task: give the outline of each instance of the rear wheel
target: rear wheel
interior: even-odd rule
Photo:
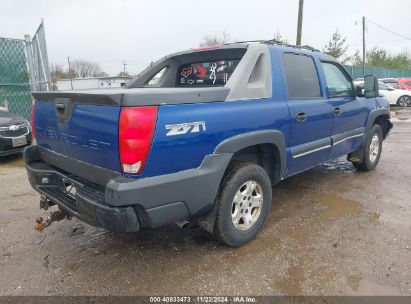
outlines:
[[[261,167],[253,163],[240,162],[230,166],[222,182],[217,200],[217,212],[214,232],[214,236],[224,244],[235,247],[240,246],[248,242],[254,238],[260,230],[265,222],[269,213],[272,198],[271,181],[265,170]]]
[[[370,133],[367,137],[362,162],[353,162],[353,164],[358,170],[363,171],[370,171],[374,169],[377,165],[381,156],[383,135],[380,125],[376,124],[373,127]]]
[[[397,105],[402,107],[406,107],[411,106],[411,97],[404,95],[406,96],[401,96],[397,101]]]

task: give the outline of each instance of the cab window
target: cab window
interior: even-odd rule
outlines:
[[[287,80],[289,97],[291,99],[310,99],[321,98],[321,93],[319,81],[314,61],[311,57],[302,54],[286,53],[283,56],[284,67]]]
[[[327,86],[330,97],[338,97],[355,96],[354,88],[350,79],[347,74],[343,72],[342,67],[335,63],[331,62],[322,62],[322,65]]]

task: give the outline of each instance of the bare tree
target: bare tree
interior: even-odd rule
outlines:
[[[79,59],[81,60],[76,60],[72,62],[71,67],[73,71],[74,75],[73,74],[74,78],[81,78],[94,77],[107,76],[107,74],[102,70],[101,66],[97,63],[91,62],[84,60]]]
[[[68,73],[64,71],[64,69],[62,65],[58,64],[52,64],[50,67],[50,69],[51,79],[53,83],[60,79],[68,78]]]
[[[274,35],[273,40],[275,40],[282,43],[287,44],[288,42],[288,40],[282,37],[281,33],[280,33],[277,28],[277,32]]]
[[[122,72],[118,73],[118,76],[123,77],[131,77],[129,73],[127,71],[123,72],[125,71],[120,71]]]
[[[58,80],[63,79],[69,78],[69,76],[68,72],[65,71],[62,65],[58,64],[51,64],[50,69],[50,73],[52,84],[53,90],[57,90],[57,86],[56,84]]]
[[[202,40],[199,45],[201,47],[207,47],[217,45],[219,45],[230,42],[231,38],[229,33],[225,31],[223,31],[220,35],[216,34],[204,36]]]

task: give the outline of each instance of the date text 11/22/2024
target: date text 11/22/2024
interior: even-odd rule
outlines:
[[[223,296],[198,296],[194,297],[184,296],[154,296],[149,298],[150,303],[256,303],[256,297],[242,296],[229,297]]]

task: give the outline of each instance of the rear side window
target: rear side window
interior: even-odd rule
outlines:
[[[351,81],[348,77],[342,70],[342,69],[334,63],[328,62],[322,62],[322,65],[326,82],[327,84],[328,90],[330,97],[335,97],[354,96],[354,90]]]
[[[147,86],[152,87],[157,87],[160,82],[165,74],[167,67],[165,67],[162,69],[157,73],[148,81]]]
[[[284,65],[288,86],[289,99],[302,99],[317,98],[321,97],[321,93],[319,81],[316,68],[313,60],[310,56],[294,54],[289,53],[285,53],[283,56]]]

